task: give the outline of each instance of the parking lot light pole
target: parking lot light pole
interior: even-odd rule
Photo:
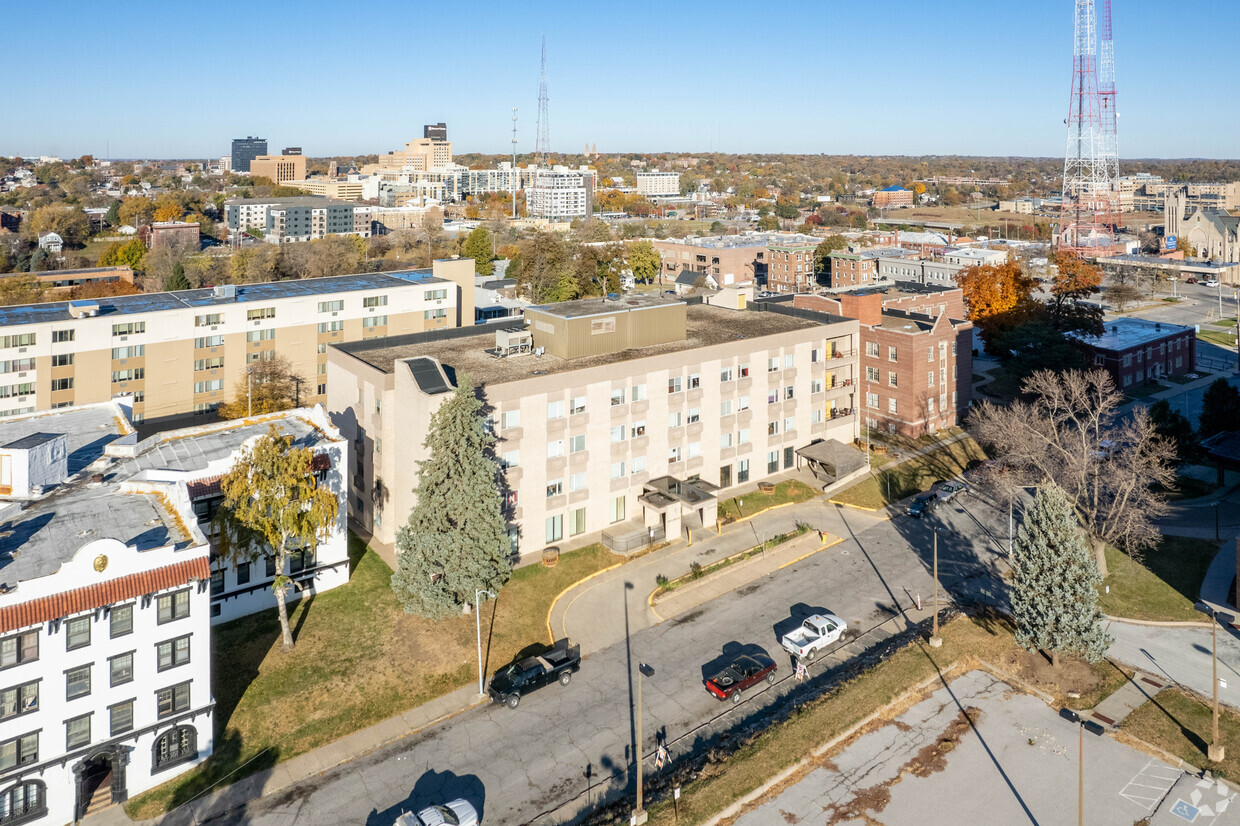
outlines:
[[[479,696],[485,695],[484,682],[484,677],[481,647],[480,616],[480,601],[482,594],[490,598],[497,598],[496,594],[488,590],[480,589],[475,589],[475,596],[474,609],[476,620],[479,691]]]
[[[933,574],[934,586],[933,607],[932,634],[928,642],[932,648],[942,647],[942,640],[940,636],[938,623],[939,615],[939,583],[937,549],[937,525],[933,529]]]
[[[1217,629],[1220,615],[1227,619],[1231,618],[1218,613],[1211,604],[1203,602],[1195,603],[1195,609],[1209,616],[1211,621],[1212,641],[1211,651],[1212,655],[1212,730],[1211,742],[1208,747],[1208,759],[1212,762],[1223,762],[1226,748],[1219,741],[1219,705],[1218,686]]]
[[[1220,502],[1216,501],[1213,505],[1215,517],[1216,539],[1216,543],[1220,541],[1220,523],[1219,510]]]
[[[631,822],[636,826],[640,826],[647,821],[647,815],[643,806],[643,769],[642,746],[642,687],[643,677],[653,676],[654,670],[649,664],[639,663],[639,673],[637,684],[636,745],[635,753],[636,771],[636,807],[632,815]]]

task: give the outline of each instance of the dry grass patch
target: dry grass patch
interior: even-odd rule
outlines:
[[[1220,763],[1211,763],[1208,759],[1208,746],[1212,733],[1212,712],[1210,703],[1197,695],[1177,689],[1166,689],[1137,709],[1121,722],[1121,731],[1180,758],[1194,766],[1206,768],[1234,782],[1240,782],[1240,713],[1223,706],[1220,712],[1220,741],[1225,747],[1225,760]]]
[[[788,480],[777,484],[773,493],[768,494],[755,490],[719,503],[718,516],[725,524],[740,518],[748,517],[775,506],[809,501],[820,495],[818,491],[797,480]]]
[[[981,447],[969,436],[933,450],[927,454],[889,465],[853,486],[831,497],[831,501],[864,508],[879,509],[917,493],[927,490],[940,480],[948,480],[962,473],[974,462],[979,462],[987,458]]]

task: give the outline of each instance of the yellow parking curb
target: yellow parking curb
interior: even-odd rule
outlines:
[[[781,570],[785,568],[844,541],[843,537],[836,537],[835,541],[828,543],[797,558],[783,564],[779,566],[776,570]]]

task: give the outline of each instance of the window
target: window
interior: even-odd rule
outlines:
[[[893,362],[897,361],[897,348],[894,346],[888,346],[888,357],[889,361]]]
[[[785,354],[784,359],[784,369],[792,369],[794,366],[794,354]]]
[[[89,744],[91,740],[90,725],[90,715],[88,714],[66,721],[66,750],[73,750]]]
[[[894,387],[898,386],[897,381],[897,373],[894,371],[889,371],[888,376],[888,382],[889,386]]]
[[[737,483],[744,483],[749,481],[749,459],[744,459],[739,462],[737,466]]]
[[[363,308],[372,308],[376,307],[387,306],[388,302],[388,295],[380,295],[378,296],[369,296],[363,298]],[[439,298],[446,298],[446,290],[440,291],[427,291],[427,300],[432,300],[429,295],[433,292],[439,292],[443,293]]]
[[[744,363],[739,365],[737,373],[739,378],[744,378],[749,377],[750,373],[750,368],[748,363]]]
[[[678,445],[673,447],[669,448],[669,454],[668,459],[669,463],[673,463],[682,461],[682,448]]]
[[[66,354],[57,354],[52,356],[52,367],[58,367],[71,366],[74,362],[74,353],[68,353]],[[31,362],[31,366],[23,369],[33,369],[33,360],[26,360]]]
[[[108,658],[109,670],[109,684],[113,687],[127,683],[132,681],[134,676],[133,665],[133,651]]]
[[[767,472],[768,474],[777,472],[779,468],[779,452],[777,451],[769,451],[767,455]]]
[[[823,384],[821,380],[816,379],[811,381],[811,394],[815,394],[823,392]]]
[[[510,410],[503,413],[501,419],[501,426],[505,429],[520,427],[520,410]]]
[[[623,425],[612,426],[610,430],[610,439],[612,443],[617,443],[625,441],[625,437],[626,427]]]
[[[811,363],[818,363],[822,361],[822,350],[815,348],[811,350]]]
[[[0,822],[15,824],[41,818],[47,814],[46,795],[46,786],[42,781],[28,780],[17,783],[0,793]]]
[[[646,455],[637,455],[632,457],[630,464],[631,464],[630,473],[635,474],[645,472],[646,468]]]
[[[194,345],[196,349],[202,349],[223,346],[224,342],[224,336],[220,335],[215,336],[201,337],[195,338]]]
[[[219,391],[223,389],[223,379],[214,379],[205,381],[195,382],[193,391],[197,394]]]
[[[897,413],[897,399],[893,397],[889,398],[888,408],[890,413]]]
[[[546,497],[549,498],[563,494],[564,488],[563,479],[555,479],[548,482],[546,486]]]
[[[561,418],[564,416],[564,401],[555,401],[547,404],[547,420]]]
[[[190,705],[190,682],[186,681],[173,686],[161,689],[156,692],[157,712],[158,717],[163,718],[187,710]]]
[[[0,744],[0,772],[18,766],[38,762],[38,732],[18,737]]]
[[[555,440],[547,443],[547,458],[556,458],[564,456],[564,444],[563,440]]]
[[[927,362],[933,362],[934,351],[934,347],[927,347]]]
[[[582,507],[570,511],[569,518],[569,536],[575,536],[584,533],[586,528],[586,508]]]
[[[136,368],[117,371],[112,371],[111,376],[112,383],[126,382],[132,380],[140,380],[144,378],[144,368]]]
[[[687,388],[691,390],[700,388],[700,374],[691,374],[688,378]]]
[[[955,408],[957,404],[957,391],[952,391],[952,407]]]
[[[619,496],[611,499],[609,503],[609,522],[613,524],[624,520],[626,515],[626,500],[624,496]]]
[[[612,390],[610,394],[610,404],[613,406],[621,405],[625,403],[625,388],[618,388]]]
[[[429,301],[437,301],[446,300],[447,296],[447,288],[442,289],[428,290],[424,292],[424,300]],[[384,304],[386,304],[386,296],[383,296]]]
[[[640,436],[644,436],[646,433],[646,422],[643,420],[639,420],[633,424],[630,432],[631,438],[636,438]]]
[[[194,760],[197,756],[196,741],[196,729],[191,726],[180,726],[170,731],[165,733],[158,738],[153,745],[152,771],[159,771],[186,762]],[[185,683],[187,691],[189,685]]]
[[[612,480],[625,478],[626,474],[625,467],[626,467],[625,463],[622,459],[621,461],[613,462],[610,467],[610,477]]]
[[[275,577],[275,560],[274,556],[268,555],[264,557],[265,567],[265,577]],[[362,509],[363,505],[359,499],[358,508]]]
[[[554,515],[546,518],[546,542],[549,543],[560,541],[563,536],[563,519],[562,515]]]
[[[424,320],[445,319],[447,314],[445,308],[439,308],[437,309],[432,309],[424,311]]]
[[[51,391],[57,391],[67,390],[73,388],[74,382],[73,376],[66,378],[61,378],[53,379],[51,383]]]
[[[692,459],[700,457],[701,453],[701,441],[695,441],[689,443],[687,447],[687,458]]]
[[[739,397],[737,404],[737,411],[744,411],[749,409],[749,395],[743,395]]]
[[[790,433],[795,431],[795,417],[786,417],[784,420],[784,429],[785,433]]]
[[[775,372],[779,370],[779,361],[778,357],[769,357],[768,360],[768,372]]]
[[[0,640],[0,668],[7,668],[27,662],[37,660],[39,656],[38,641],[38,630],[32,630]]]
[[[113,737],[133,729],[133,701],[129,700],[109,707],[109,736]]]
[[[205,359],[199,359],[194,361],[194,370],[197,371],[207,370],[220,368],[224,366],[224,360],[221,355],[220,357],[213,357]]]
[[[779,390],[776,388],[768,392],[768,405],[777,403],[779,400]]]
[[[669,414],[668,425],[669,429],[677,428],[682,426],[682,413],[678,411]]]
[[[721,402],[720,416],[727,416],[733,414],[733,400],[726,399]]]
[[[740,445],[748,444],[750,441],[750,430],[747,428],[743,428],[738,431],[737,438],[737,444]]]
[[[343,320],[335,320],[337,321],[325,322],[320,322],[317,326],[317,331],[320,333],[338,332],[343,330],[344,324]]]
[[[39,683],[35,681],[0,691],[0,721],[38,710],[39,695],[38,691]]]
[[[71,329],[66,330],[54,330],[52,333],[52,342],[55,343],[74,342],[75,338],[75,330]]]
[[[91,664],[71,668],[65,672],[66,678],[66,701],[89,695],[91,691]]]
[[[237,564],[236,569],[236,580],[238,586],[248,584],[250,580],[250,562],[242,562]]]
[[[318,302],[318,312],[337,312],[343,310],[344,306],[343,300],[335,300],[331,301],[324,301]]]
[[[632,387],[631,396],[631,401],[636,402],[646,400],[646,384],[639,384]]]
[[[112,326],[112,337],[132,335],[130,334],[140,334],[145,332],[145,321],[140,322],[133,322],[114,324]]]
[[[585,489],[586,485],[586,474],[583,472],[579,472],[569,476],[569,491],[573,492]]]
[[[586,396],[578,396],[580,397],[575,397],[570,400],[570,415],[575,415],[585,412],[586,406]]]
[[[251,321],[275,318],[276,312],[276,307],[268,307],[264,308],[250,309],[247,312],[247,320]]]
[[[67,644],[67,650],[73,650],[90,645],[91,623],[93,619],[89,616],[70,618],[66,624],[67,628],[66,640]]]
[[[190,662],[190,636],[186,635],[172,640],[161,642],[156,645],[157,655],[157,671],[164,671]]]
[[[674,377],[668,379],[668,390],[669,394],[679,393],[682,389],[682,381],[681,377]]]
[[[873,357],[877,358],[879,355],[879,345],[875,342],[866,342],[866,355],[869,357]]]
[[[731,367],[721,369],[720,378],[720,383],[728,382],[732,380],[733,372]]]
[[[768,422],[768,436],[773,436],[779,434],[779,420]]]
[[[866,366],[866,375],[867,381],[876,382],[880,381],[880,373],[879,368],[871,366]]]
[[[700,418],[700,409],[695,407],[688,410],[686,416],[686,420],[687,424],[693,424],[699,422]]]
[[[814,408],[811,413],[811,424],[817,424],[822,423],[824,419],[822,408]]]
[[[720,443],[722,449],[732,448],[733,444],[733,434],[729,432],[721,434]]]
[[[246,336],[247,342],[251,343],[274,340],[275,336],[275,329],[263,329],[247,331]],[[318,325],[321,327],[324,325]],[[322,333],[324,330],[320,330]]]
[[[181,619],[189,616],[190,608],[190,592],[188,588],[171,594],[165,594],[157,596],[157,623],[162,624]]]
[[[783,398],[786,400],[790,400],[794,398],[795,395],[794,386],[789,385],[784,388],[784,394]]]
[[[873,393],[866,393],[866,403],[867,407],[877,409],[879,405],[879,398],[877,394]]]
[[[927,409],[929,413],[933,414],[935,411],[935,401],[933,397],[930,397],[926,399],[927,405]]]
[[[219,313],[196,315],[194,327],[206,327],[220,324],[222,316]]]

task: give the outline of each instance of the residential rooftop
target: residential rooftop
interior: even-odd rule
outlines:
[[[737,235],[709,236],[705,237],[689,236],[679,239],[657,239],[662,243],[714,249],[722,249],[775,246],[813,242],[816,246],[822,239],[801,234],[777,233],[756,233],[750,232]]]
[[[128,420],[128,407],[114,401],[0,419],[0,444],[8,444],[41,433],[67,435],[69,455],[68,478],[31,503],[0,502],[0,583],[12,587],[23,581],[53,574],[86,543],[102,538],[113,538],[144,551],[177,543],[192,544],[193,536],[164,493],[135,491],[132,483],[159,482],[183,475],[188,479],[226,472],[227,459],[249,439],[266,434],[272,424],[298,446],[311,447],[332,438],[313,421],[319,411],[302,409],[249,419],[223,422],[164,432],[139,442]],[[104,476],[102,481],[92,481],[97,474]]]
[[[565,360],[548,354],[497,358],[490,352],[495,345],[495,330],[515,328],[524,329],[524,322],[506,319],[507,323],[482,325],[465,334],[422,333],[405,336],[344,343],[334,347],[386,373],[393,373],[402,360],[419,357],[432,357],[456,374],[469,373],[474,381],[483,384],[496,384],[522,380],[539,375],[597,368],[612,364],[783,333],[852,320],[824,313],[789,308],[769,311],[731,310],[699,303],[688,303],[686,310],[686,339],[589,357]]]
[[[875,247],[856,250],[834,250],[830,253],[829,258],[840,258],[854,260],[908,257],[917,254],[912,250],[907,250],[895,247]]]
[[[306,195],[308,196],[274,197],[236,198],[226,200],[224,205],[276,205],[284,207],[293,207],[306,206],[313,207],[336,206],[357,206],[354,202],[332,199],[321,196]]]
[[[343,292],[377,290],[414,283],[447,283],[442,279],[434,277],[430,268],[390,273],[369,273],[236,285],[235,297],[226,297],[209,288],[97,298],[89,300],[98,305],[98,316],[114,316],[263,301]],[[0,307],[0,327],[47,322],[71,321],[69,300],[34,304]]]
[[[1191,327],[1131,317],[1122,317],[1105,321],[1105,333],[1099,337],[1075,332],[1067,333],[1096,349],[1119,352],[1143,345],[1160,341],[1168,337],[1193,331]]]

